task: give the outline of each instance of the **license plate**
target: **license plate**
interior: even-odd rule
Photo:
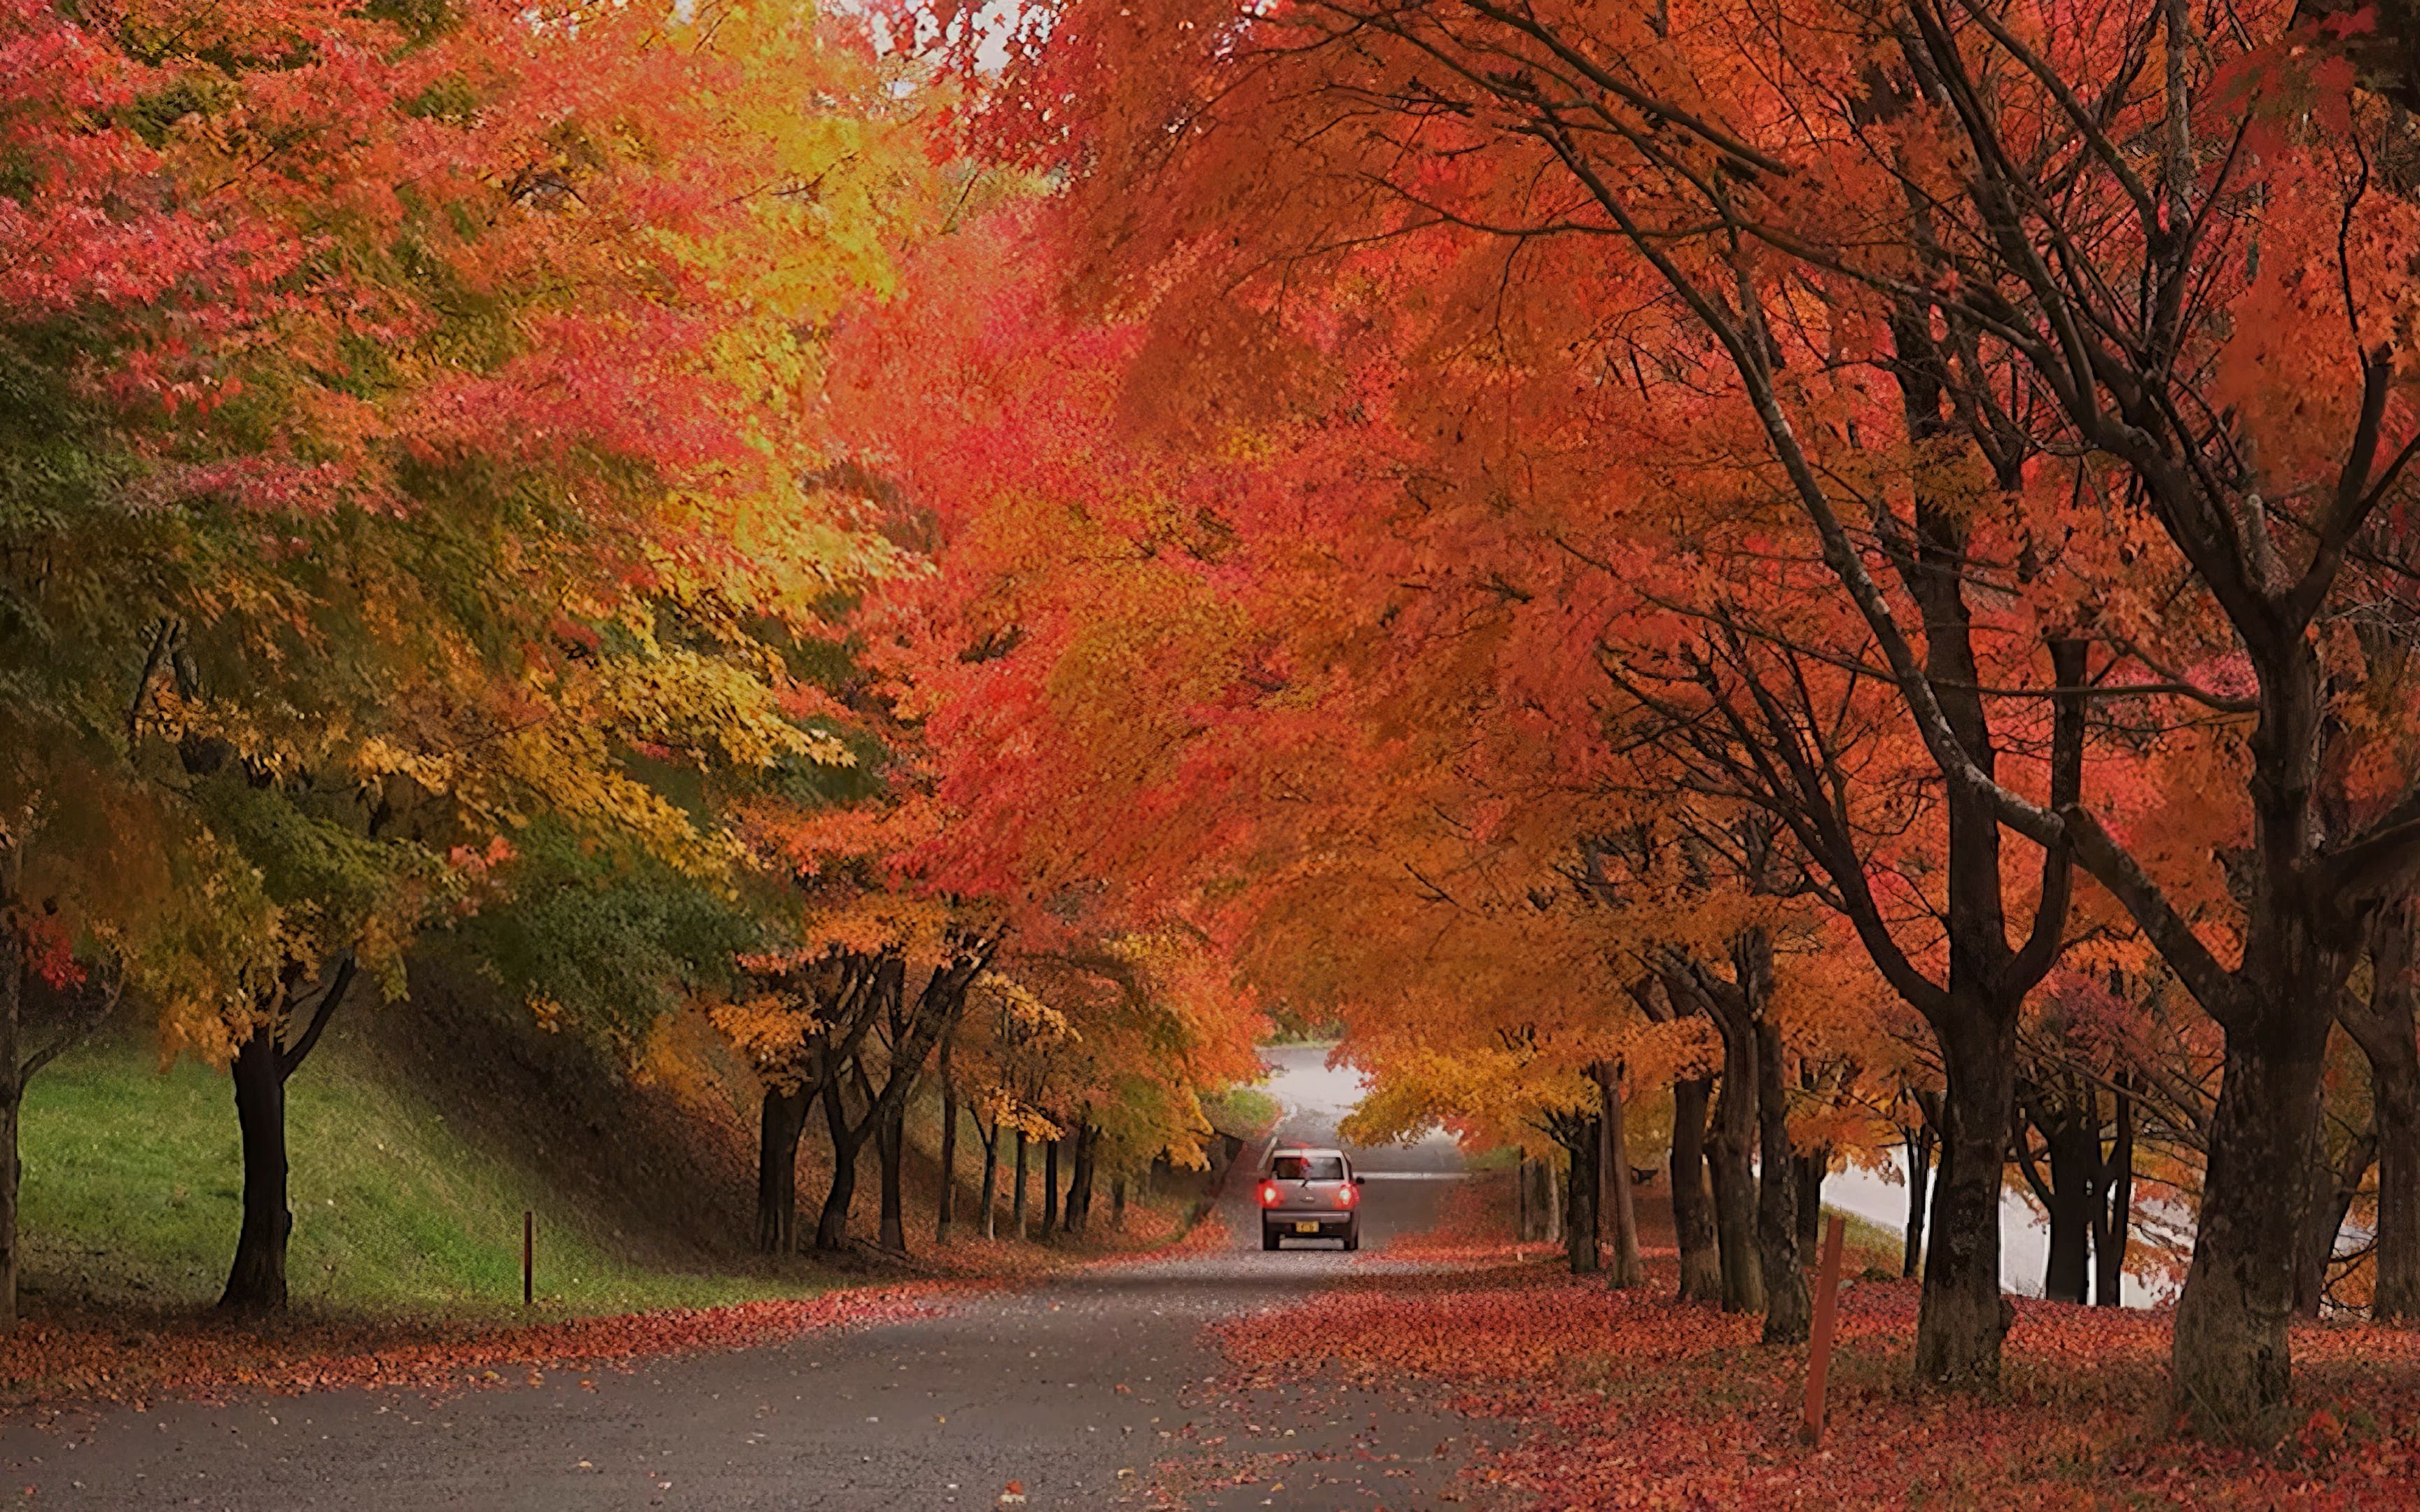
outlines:
[[[1295,1230],[1297,1234],[1313,1235],[1318,1234],[1321,1225],[1315,1221],[1301,1221],[1295,1224]]]

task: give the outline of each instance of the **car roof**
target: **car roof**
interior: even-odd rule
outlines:
[[[1272,1160],[1285,1156],[1331,1156],[1343,1157],[1344,1151],[1331,1147],[1313,1147],[1295,1145],[1283,1145],[1273,1148],[1269,1156]]]

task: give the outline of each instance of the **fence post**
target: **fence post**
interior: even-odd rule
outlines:
[[[1837,1213],[1830,1217],[1824,1239],[1812,1326],[1803,1438],[1810,1446],[1820,1446],[1824,1427],[1826,1381],[1836,1331],[1838,1295],[1845,1220]]]

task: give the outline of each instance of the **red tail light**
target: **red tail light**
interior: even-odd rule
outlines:
[[[1264,1183],[1260,1189],[1259,1197],[1261,1204],[1264,1207],[1275,1207],[1280,1199],[1280,1190],[1274,1181]]]
[[[1357,1187],[1348,1180],[1340,1186],[1337,1199],[1339,1206],[1348,1208],[1355,1206],[1357,1201],[1358,1192]]]

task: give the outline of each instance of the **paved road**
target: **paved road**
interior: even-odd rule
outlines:
[[[1311,1387],[1235,1402],[1211,1387],[1221,1363],[1200,1336],[1207,1321],[1300,1299],[1359,1262],[1383,1267],[1388,1240],[1426,1226],[1455,1156],[1438,1139],[1413,1149],[1367,1151],[1363,1256],[1311,1247],[1262,1254],[1248,1180],[1231,1181],[1226,1212],[1234,1245],[1217,1254],[1094,1271],[1018,1293],[971,1298],[933,1318],[807,1337],[775,1347],[657,1361],[631,1373],[590,1372],[594,1391],[557,1372],[542,1386],[476,1390],[434,1402],[426,1394],[349,1391],[212,1406],[184,1404],[0,1429],[8,1499],[32,1486],[37,1506],[395,1512],[469,1507],[559,1512],[650,1507],[798,1512],[880,1512],[994,1506],[1010,1480],[1022,1482],[1029,1508],[1270,1507],[1304,1512],[1432,1507],[1470,1443],[1463,1419],[1363,1393]],[[1311,1050],[1271,1051],[1286,1137],[1327,1142],[1355,1088]]]

